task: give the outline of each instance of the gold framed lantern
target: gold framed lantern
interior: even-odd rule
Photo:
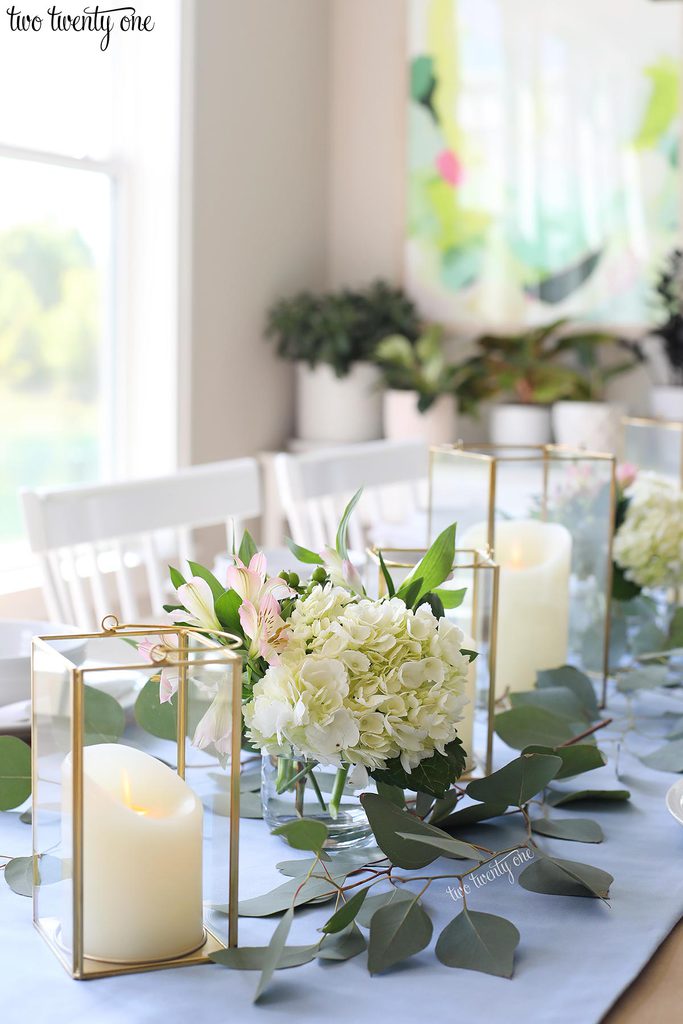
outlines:
[[[622,420],[624,435],[623,444],[624,462],[632,464],[642,471],[652,472],[664,477],[683,490],[683,422],[641,417],[626,417]]]
[[[73,978],[84,979],[207,962],[211,953],[237,944],[237,907],[242,658],[231,649],[239,641],[227,634],[216,634],[218,643],[191,626],[121,626],[110,616],[99,633],[81,635],[88,640],[88,662],[77,666],[59,651],[59,637],[35,637],[32,650],[33,922]],[[219,773],[230,759],[230,776]]]
[[[496,687],[498,696],[533,688],[538,672],[570,664],[597,675],[601,683],[604,704],[608,677],[612,581],[612,554],[616,493],[616,457],[557,445],[528,446],[458,445],[432,447],[430,454],[430,541],[449,522],[458,522],[458,545],[485,550],[500,567]]]
[[[451,576],[442,589],[459,592],[457,607],[444,609],[446,616],[463,630],[466,645],[472,644],[479,656],[471,663],[468,678],[468,702],[458,731],[468,755],[467,774],[490,774],[492,770],[494,725],[496,694],[496,645],[499,585],[499,567],[486,552],[474,549],[456,548]],[[381,547],[384,562],[397,588],[408,574],[426,554],[426,549]],[[371,549],[368,554],[377,567],[379,596],[387,595],[386,585],[379,561],[379,549]],[[483,711],[483,715],[476,715],[477,710]]]

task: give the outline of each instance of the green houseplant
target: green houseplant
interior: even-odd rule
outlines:
[[[374,361],[375,350],[379,341],[388,334],[400,333],[412,341],[419,335],[419,325],[415,307],[402,290],[379,280],[364,289],[349,289],[317,295],[307,291],[278,301],[268,311],[266,335],[275,341],[277,353],[281,358],[295,363],[297,370],[297,436],[304,441],[333,443],[364,441],[379,437],[381,433],[381,374]]]
[[[443,328],[436,324],[427,327],[414,342],[405,336],[397,334],[386,336],[376,348],[376,359],[382,369],[386,388],[384,395],[384,431],[386,437],[392,439],[421,438],[431,444],[447,443],[456,437],[456,390],[460,372],[457,366],[448,363],[443,348]]]
[[[658,418],[668,420],[683,420],[683,249],[675,249],[669,256],[665,265],[658,276],[655,287],[662,318],[651,333],[661,341],[663,352],[667,365],[665,382],[656,384],[653,388],[652,397],[652,414]]]

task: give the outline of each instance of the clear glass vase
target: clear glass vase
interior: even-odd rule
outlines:
[[[372,782],[360,789],[349,782],[345,770],[301,760],[293,753],[289,757],[264,755],[262,761],[262,802],[264,819],[271,829],[297,818],[305,817],[321,821],[327,826],[329,835],[325,845],[327,850],[339,850],[362,846],[372,841],[372,833],[360,800],[361,792],[375,791]]]

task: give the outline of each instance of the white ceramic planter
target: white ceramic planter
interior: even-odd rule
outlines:
[[[554,436],[557,443],[596,452],[619,454],[622,440],[622,418],[625,414],[625,407],[617,403],[568,401],[559,401],[553,406],[552,417]]]
[[[377,366],[369,363],[358,362],[353,364],[349,373],[340,379],[329,365],[321,364],[312,369],[305,363],[297,363],[297,437],[305,441],[337,443],[352,443],[380,439],[382,432],[382,403],[381,374]]]
[[[550,409],[546,406],[516,403],[502,403],[491,406],[489,418],[489,431],[490,441],[495,445],[517,445],[522,446],[549,444],[551,438],[551,418]]]
[[[652,390],[651,397],[651,414],[658,419],[673,421],[683,421],[683,385],[655,385]]]
[[[385,392],[383,402],[384,436],[391,440],[424,440],[428,446],[455,442],[457,435],[457,408],[454,395],[440,395],[425,413],[421,413],[418,408],[418,396],[415,391],[391,390]]]

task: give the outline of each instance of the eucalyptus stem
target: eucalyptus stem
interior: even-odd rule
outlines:
[[[328,805],[331,818],[335,821],[338,816],[340,804],[350,767],[349,763],[340,767],[337,772],[333,788]]]

